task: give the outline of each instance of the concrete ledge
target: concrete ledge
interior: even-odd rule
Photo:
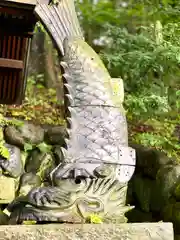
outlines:
[[[126,224],[87,224],[83,225],[71,224],[59,224],[37,225],[16,225],[0,226],[0,240],[43,240],[104,240],[158,240],[174,240],[173,227],[171,223],[128,223]]]

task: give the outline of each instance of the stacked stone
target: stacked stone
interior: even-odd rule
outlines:
[[[136,159],[137,163],[136,167],[136,171],[132,179],[129,184],[129,198],[128,200],[131,205],[135,205],[135,209],[128,214],[129,222],[147,222],[168,221],[173,222],[174,228],[176,234],[180,234],[180,163],[176,160],[168,158],[165,154],[154,149],[147,148],[139,145],[132,144],[132,146],[136,151]]]
[[[61,153],[60,149],[63,144],[64,139],[65,135],[65,128],[60,126],[50,126],[38,126],[31,123],[25,122],[21,124],[16,126],[7,126],[3,129],[1,129],[1,133],[3,133],[2,139],[0,139],[4,141],[4,146],[8,149],[10,157],[9,159],[6,159],[0,155],[0,173],[1,171],[0,180],[0,224],[7,224],[9,219],[7,215],[3,211],[10,202],[11,202],[18,196],[26,195],[33,187],[37,187],[44,183],[44,184],[49,181],[50,173],[55,166],[61,161]],[[45,152],[40,151],[36,146],[41,143],[45,143],[51,146],[51,151],[49,152],[43,151]],[[25,151],[26,144],[32,145],[32,149]]]

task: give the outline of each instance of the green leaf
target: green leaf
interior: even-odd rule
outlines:
[[[38,84],[35,86],[39,89],[43,89],[45,87],[41,84]]]
[[[179,90],[177,91],[176,92],[176,96],[180,96],[180,90]]]
[[[46,153],[51,151],[52,147],[53,146],[48,145],[44,142],[41,143],[35,146],[41,151],[41,152]]]
[[[30,151],[33,149],[33,145],[28,143],[25,143],[24,148],[24,150],[25,152]]]
[[[1,154],[4,158],[9,159],[10,158],[10,154],[9,151],[5,146],[1,145],[0,148]]]

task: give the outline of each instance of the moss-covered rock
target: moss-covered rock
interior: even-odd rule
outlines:
[[[151,201],[152,193],[155,184],[155,180],[153,180],[146,178],[142,177],[142,175],[135,175],[133,179],[133,189],[134,195],[137,201],[137,203],[139,206],[139,208],[145,212],[149,212],[150,210]]]
[[[45,181],[49,182],[51,181],[50,178],[50,174],[56,166],[55,162],[55,158],[53,157],[52,153],[45,153],[44,157],[43,155],[43,159],[42,161],[39,169],[37,173],[40,177],[43,182]]]
[[[174,195],[178,202],[179,200],[180,202],[180,178],[176,186],[174,191]]]
[[[180,165],[166,165],[159,170],[157,174],[156,184],[154,186],[151,201],[151,210],[156,212],[160,212],[164,207],[166,205],[170,203],[172,199],[174,191],[180,176]]]
[[[176,202],[176,203],[169,204],[165,206],[162,212],[163,220],[165,221],[169,221],[173,222],[174,228],[176,233],[180,234],[180,202]]]
[[[46,153],[39,152],[41,151],[37,148],[29,152],[27,159],[26,158],[25,171],[28,172],[37,173],[40,167],[43,160],[43,158],[45,154]]]
[[[9,144],[5,144],[5,146],[8,150],[9,154],[9,159],[6,159],[1,156],[0,157],[0,166],[2,169],[2,173],[5,175],[16,178],[20,177],[20,176],[23,172],[23,162],[22,162],[20,149],[14,146]]]
[[[68,135],[65,127],[63,126],[55,126],[49,129],[45,132],[45,141],[49,144],[53,145],[57,145],[64,146],[65,142],[64,139],[69,136]]]
[[[61,145],[54,145],[52,149],[53,154],[54,154],[56,162],[56,164],[58,164],[62,163],[64,159],[63,154],[61,150]]]
[[[17,194],[18,196],[27,195],[31,189],[35,187],[39,187],[41,184],[42,183],[40,177],[36,175],[31,172],[29,173],[24,173],[21,177],[19,183],[19,188],[17,192]]]
[[[143,212],[141,209],[135,208],[133,209],[126,214],[127,219],[128,217],[128,222],[152,222],[156,220],[153,219],[153,215],[152,212]]]
[[[54,157],[52,153],[51,152],[43,153],[38,150],[40,149],[35,149],[33,150],[32,150],[29,156],[26,161],[25,167],[25,171],[30,173],[30,172],[40,176],[41,180],[44,181],[48,179],[49,179],[49,175],[52,170],[56,167],[56,162]]]
[[[24,145],[27,143],[32,144],[37,144],[41,143],[44,139],[44,129],[37,125],[34,125],[30,123],[24,123],[23,125],[17,126],[9,126],[5,127],[4,132],[4,137],[6,142],[13,145],[20,147],[22,149],[24,149]]]
[[[179,182],[180,178],[180,165],[167,165],[163,167],[158,171],[156,182],[156,191],[154,195],[155,197],[158,192],[159,196],[159,197],[154,199],[154,205],[158,206],[158,204],[161,208],[167,204],[168,204],[170,198],[172,197],[178,182]]]
[[[136,150],[136,171],[140,170],[139,171],[146,176],[156,179],[156,175],[158,171],[161,167],[166,165],[168,164],[172,164],[175,162],[174,160],[169,158],[163,153],[155,149],[150,148],[142,146],[143,145],[134,144],[130,144],[130,146]]]
[[[9,220],[9,216],[2,211],[0,209],[0,225],[8,225]]]

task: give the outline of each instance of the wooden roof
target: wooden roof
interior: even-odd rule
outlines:
[[[0,1],[0,6],[16,7],[17,9],[17,7],[20,8],[31,9],[35,7],[37,3],[37,0],[2,0],[4,1]]]

